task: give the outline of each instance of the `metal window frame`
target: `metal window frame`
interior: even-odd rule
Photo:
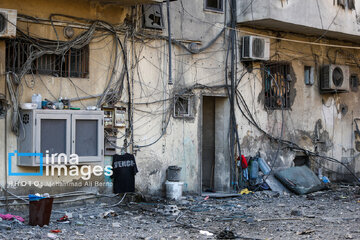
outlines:
[[[76,154],[76,121],[79,120],[90,120],[97,121],[97,148],[98,146],[97,152],[97,156],[79,156],[79,163],[89,162],[99,162],[99,160],[103,161],[104,147],[104,133],[103,135],[104,130],[103,126],[104,122],[103,119],[103,115],[94,115],[88,114],[86,115],[73,113],[71,119],[72,123],[71,134],[72,132],[71,154]]]
[[[142,8],[142,16],[143,14],[142,21],[142,28],[145,29],[156,30],[161,31],[165,28],[164,23],[164,16],[162,8],[162,4],[143,4],[141,10]],[[159,27],[152,27],[146,26],[145,13],[145,7],[150,5],[158,5],[160,10],[161,20],[161,26]]]
[[[265,108],[269,110],[279,110],[283,109],[285,110],[290,109],[291,82],[288,78],[288,75],[290,75],[291,64],[288,62],[271,62],[263,65],[263,74],[265,94]]]
[[[40,57],[33,62],[32,67],[29,73],[32,72],[42,75],[47,75],[59,77],[80,78],[89,78],[90,53],[89,44],[80,49],[71,49],[62,56],[54,54],[46,54]],[[18,39],[13,39],[6,41],[6,71],[12,71],[19,72],[21,68],[26,61],[28,56],[31,43],[29,42],[22,41]],[[75,52],[75,66],[76,70],[74,72],[71,66],[72,66],[72,52]],[[63,58],[66,62],[61,62]]]
[[[192,94],[181,94],[183,95],[176,94],[174,97],[173,118],[193,118],[193,112],[192,107],[193,109],[193,105],[194,99],[193,101],[194,95]],[[187,99],[187,113],[185,114],[178,114],[176,110],[177,104],[179,98]]]
[[[215,12],[219,13],[223,13],[224,11],[224,0],[217,0],[218,2],[221,6],[221,8],[216,8],[210,7],[209,8],[207,4],[208,0],[204,0],[204,10],[207,11]]]
[[[35,115],[35,131],[36,135],[35,140],[35,149],[36,153],[41,153],[41,120],[45,119],[48,120],[65,120],[66,122],[66,144],[65,142],[66,148],[66,155],[69,156],[70,152],[70,141],[68,141],[71,135],[70,128],[71,130],[71,116],[69,115],[65,115],[60,113],[50,114],[41,114],[41,113]],[[34,163],[39,164],[40,162],[40,158],[37,156]]]

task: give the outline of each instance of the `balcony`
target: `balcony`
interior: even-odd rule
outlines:
[[[119,5],[128,6],[140,4],[148,4],[157,3],[161,3],[164,1],[162,0],[91,0],[91,2],[98,2],[104,4],[115,4]]]
[[[348,1],[344,1],[345,5],[344,7],[337,5],[337,1],[321,0],[237,0],[237,21],[239,26],[244,26],[269,29],[277,31],[283,31],[315,36],[320,36],[324,35],[324,37],[343,40],[356,41],[360,41],[360,17],[357,17],[356,10],[352,10],[348,5]],[[360,1],[356,1],[355,5],[355,9],[360,9]]]

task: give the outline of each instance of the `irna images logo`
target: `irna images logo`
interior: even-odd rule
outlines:
[[[43,176],[43,153],[18,153],[16,150],[12,153],[8,153],[8,175],[11,176]],[[12,157],[15,157],[16,159],[16,155],[19,157],[25,156],[26,157],[32,156],[41,158],[40,159],[39,172],[27,172],[23,173],[19,172],[15,173],[12,172]]]
[[[43,153],[19,153],[16,151],[8,154],[8,170],[9,176],[43,176],[43,167],[45,167],[45,176],[70,176],[74,177],[79,176],[84,180],[89,180],[92,175],[97,176],[105,175],[106,176],[111,176],[113,173],[112,166],[110,165],[102,166],[104,165],[79,165],[79,156],[76,154],[72,154],[68,157],[65,153],[61,153],[49,154],[49,151],[47,149],[45,156],[45,163],[43,162]],[[39,172],[33,173],[25,172],[27,173],[13,173],[11,169],[12,169],[12,157],[15,157],[17,155],[18,157],[25,156],[33,156],[40,157]]]

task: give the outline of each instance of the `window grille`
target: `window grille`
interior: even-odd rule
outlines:
[[[292,80],[290,73],[290,64],[286,63],[281,63],[275,62],[277,63],[269,63],[265,65],[263,71],[265,86],[265,107],[268,109],[290,109],[290,89],[291,91],[290,85]]]
[[[63,55],[50,54],[46,54],[33,61],[31,68],[28,73],[32,73],[46,75],[51,75],[57,77],[66,77],[87,78],[89,74],[89,47],[88,45],[80,49],[71,48],[70,50]],[[6,42],[6,71],[20,72],[22,67],[30,55],[31,43],[15,39],[16,40],[10,40]]]
[[[193,95],[177,95],[175,96],[174,113],[174,117],[180,118],[183,117],[192,117],[192,109]]]

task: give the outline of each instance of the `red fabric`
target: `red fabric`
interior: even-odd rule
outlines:
[[[248,163],[245,157],[243,156],[245,155],[241,155],[241,163],[242,169],[244,169],[248,168]]]

